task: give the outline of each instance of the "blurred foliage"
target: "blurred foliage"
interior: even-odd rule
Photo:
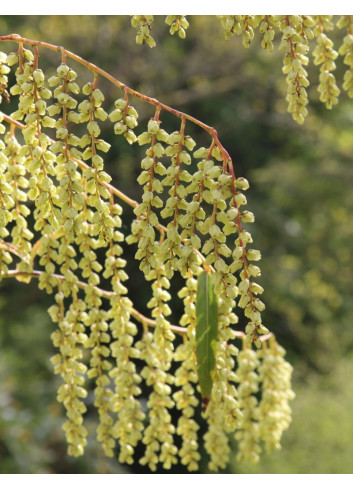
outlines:
[[[285,78],[281,71],[282,53],[267,54],[256,39],[249,49],[245,49],[237,37],[225,42],[219,20],[211,16],[192,16],[185,40],[170,36],[163,17],[156,17],[153,27],[157,48],[137,45],[129,16],[0,16],[0,31],[2,35],[16,32],[24,36],[63,46],[104,69],[131,87],[189,114],[216,128],[222,142],[234,160],[237,176],[248,177],[251,187],[248,193],[249,208],[257,218],[251,229],[256,247],[262,251],[261,277],[267,309],[264,315],[265,323],[287,350],[289,359],[294,365],[296,399],[293,404],[293,425],[284,436],[282,452],[267,456],[256,466],[230,465],[228,473],[346,473],[351,471],[353,380],[351,374],[353,360],[350,355],[353,347],[352,254],[353,221],[352,166],[353,142],[353,102],[342,92],[338,106],[329,111],[317,100],[318,70],[310,70],[309,115],[303,126],[298,126],[286,112],[285,93]],[[89,445],[83,458],[76,460],[68,458],[61,426],[64,417],[55,400],[57,384],[49,360],[53,349],[50,339],[52,326],[46,311],[52,301],[34,287],[7,281],[1,284],[0,297],[0,473],[114,473],[146,470],[136,467],[122,467],[114,460],[108,460],[95,442],[95,418],[88,411]],[[141,152],[116,138],[109,154],[106,170],[113,175],[113,182],[133,198],[139,199],[140,191],[136,184]],[[132,261],[128,268],[130,293],[138,309],[145,313],[144,304],[151,293],[143,287],[142,275]],[[119,90],[103,82],[101,88],[106,94],[107,106],[111,105]],[[149,119],[150,109],[137,101],[136,106],[141,119]],[[336,75],[339,84],[343,78],[343,66],[338,61]],[[42,63],[57,54],[40,50]],[[124,207],[127,216],[124,225],[127,234],[132,212]],[[136,251],[126,248],[126,257],[132,258]],[[175,303],[175,317],[180,316],[180,304]],[[207,472],[205,460],[202,471]]]

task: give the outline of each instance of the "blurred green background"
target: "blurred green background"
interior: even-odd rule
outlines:
[[[339,105],[329,112],[317,99],[318,69],[310,67],[309,108],[310,114],[303,126],[299,126],[286,111],[286,84],[281,69],[283,55],[275,51],[270,55],[261,49],[258,34],[249,50],[242,47],[239,37],[225,42],[219,19],[213,16],[190,16],[186,40],[170,36],[163,17],[155,17],[152,34],[158,45],[153,49],[135,44],[135,32],[127,16],[1,16],[0,35],[14,33],[62,46],[104,69],[131,87],[191,115],[216,128],[223,144],[233,158],[237,175],[246,177],[252,185],[247,193],[248,209],[255,213],[256,221],[250,229],[257,247],[262,253],[261,270],[266,308],[264,321],[287,351],[287,358],[294,367],[293,385],[297,398],[292,402],[293,423],[283,437],[283,450],[270,456],[265,454],[258,465],[241,465],[236,462],[236,442],[226,473],[353,473],[353,299],[352,257],[353,229],[353,163],[353,101],[342,91]],[[0,473],[113,473],[148,472],[137,464],[130,467],[106,458],[95,440],[96,418],[90,397],[87,420],[90,436],[85,456],[76,460],[68,457],[61,425],[64,421],[62,408],[55,400],[59,380],[54,377],[49,359],[53,351],[50,335],[54,327],[46,311],[52,302],[33,282],[30,286],[9,280],[0,283]],[[142,149],[129,146],[123,138],[115,137],[105,168],[113,175],[113,184],[135,199],[139,199],[141,192],[136,183]],[[137,308],[144,312],[148,291],[136,266],[129,263],[130,280],[128,286]],[[102,81],[100,87],[106,94],[107,108],[121,95],[118,89]],[[57,54],[40,50],[42,66],[61,62]],[[152,110],[136,100],[141,123],[147,123]],[[342,60],[337,59],[336,78],[341,86],[344,70]],[[190,125],[186,129],[203,145],[209,142]],[[124,230],[127,234],[132,212],[125,208]],[[16,48],[14,43],[1,43],[0,50],[8,52]],[[335,32],[332,36],[337,50],[344,34]],[[207,473],[207,458],[203,457],[200,472]],[[127,248],[126,257],[133,257],[135,251]],[[89,81],[86,70],[80,75],[82,80]],[[79,72],[79,66],[72,61],[72,67]],[[171,130],[178,129],[167,119]],[[176,318],[180,312],[175,304]],[[174,470],[184,472],[182,466]]]

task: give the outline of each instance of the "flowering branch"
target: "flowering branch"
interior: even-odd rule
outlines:
[[[13,41],[22,44],[28,44],[34,47],[39,46],[59,53],[63,56],[73,59],[93,72],[100,75],[105,78],[125,92],[138,98],[150,104],[157,106],[160,110],[164,110],[175,115],[176,117],[189,120],[203,129],[210,134],[211,137],[214,138],[222,154],[229,160],[231,160],[228,153],[218,139],[217,131],[212,127],[205,124],[194,117],[177,110],[158,101],[157,99],[150,97],[132,89],[102,69],[87,61],[74,53],[67,50],[62,47],[41,41],[24,38],[17,34],[9,34],[11,35],[0,36],[0,42]]]

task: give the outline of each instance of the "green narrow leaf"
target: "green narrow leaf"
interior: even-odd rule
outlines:
[[[215,294],[211,276],[204,271],[198,276],[196,306],[196,347],[197,367],[202,399],[205,407],[208,402],[211,394],[213,382],[213,376],[215,365],[215,354],[217,342],[218,316],[218,305],[217,298]]]

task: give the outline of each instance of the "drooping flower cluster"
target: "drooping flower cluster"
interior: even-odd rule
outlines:
[[[258,356],[261,361],[259,368],[259,379],[262,384],[262,397],[258,407],[259,431],[259,436],[265,443],[265,447],[268,453],[281,448],[280,441],[283,431],[287,429],[291,421],[291,410],[288,402],[293,399],[295,395],[291,388],[291,380],[292,368],[290,364],[284,360],[285,351],[272,337],[269,341],[269,345],[265,344],[263,349],[258,351]]]
[[[211,470],[225,469],[230,451],[230,434],[238,433],[241,454],[252,450],[252,436],[258,431],[267,444],[278,446],[280,433],[289,424],[287,383],[277,382],[267,362],[254,383],[248,367],[254,369],[262,359],[255,352],[268,339],[269,331],[262,323],[264,304],[258,297],[264,290],[254,279],[260,275],[260,268],[252,262],[260,260],[260,251],[249,247],[253,240],[247,226],[254,221],[253,213],[245,209],[248,180],[235,176],[232,162],[213,129],[200,123],[210,136],[209,147],[200,147],[187,133],[188,125],[196,120],[140,94],[140,98],[155,106],[155,114],[137,135],[138,115],[130,100],[136,92],[116,81],[124,93],[109,110],[105,109],[105,97],[99,87],[100,71],[94,69],[93,80],[81,86],[78,74],[67,63],[68,53],[61,47],[61,63],[49,80],[39,66],[38,47],[28,51],[17,38],[19,50],[7,56],[0,52],[0,88],[3,95],[8,88],[8,66],[15,66],[16,83],[8,90],[19,106],[11,116],[3,114],[0,126],[0,278],[13,276],[21,280],[39,279],[39,287],[54,296],[55,303],[48,312],[58,328],[51,335],[57,354],[51,359],[55,372],[63,379],[57,396],[68,414],[64,426],[70,455],[79,456],[84,453],[88,434],[84,422],[89,380],[93,386],[95,406],[99,417],[97,436],[107,456],[118,454],[119,462],[133,464],[137,445],[141,442],[146,447],[140,463],[155,471],[160,464],[167,470],[180,461],[190,471],[197,471],[200,457],[198,412],[202,412],[205,426],[204,445],[209,456]],[[196,322],[197,279],[203,269],[212,274],[218,304],[217,339],[212,392],[207,404],[201,405],[195,340]],[[111,138],[123,135],[128,143],[145,147],[138,182],[142,189],[142,203],[135,203],[111,184],[111,177],[104,171],[104,156],[111,144],[102,139],[101,123],[111,121]],[[123,256],[123,241],[135,247],[135,257],[151,291],[148,318],[136,310],[126,287],[126,261]],[[272,444],[262,419],[272,400],[269,395],[273,382],[282,397],[275,409],[283,415]],[[178,325],[172,325],[170,283],[177,276],[183,280],[179,295],[185,309]],[[122,208],[117,197],[133,206],[135,215],[129,237],[123,234]],[[180,119],[180,128],[170,133],[164,127],[163,112],[168,110]],[[177,32],[187,27],[183,16],[171,16],[169,25]],[[263,385],[264,393],[259,408],[262,417],[256,419],[253,398]],[[259,19],[249,18],[238,26],[246,37]],[[238,306],[248,320],[245,331],[236,331]],[[274,353],[282,378],[287,371],[281,354]],[[143,36],[147,36],[145,17],[135,16]],[[242,337],[246,348],[240,354],[235,342]],[[18,262],[13,270],[9,269],[15,258]]]
[[[237,382],[239,382],[238,392],[239,406],[243,415],[240,419],[239,429],[234,436],[238,442],[238,452],[237,457],[239,461],[249,461],[255,464],[259,459],[261,448],[261,441],[264,442],[266,451],[270,452],[280,449],[280,441],[283,431],[287,429],[291,421],[291,410],[288,402],[294,398],[290,382],[291,381],[292,367],[284,359],[285,350],[277,344],[273,336],[264,342],[263,348],[256,351],[249,349],[245,343],[243,349],[238,356],[238,367],[236,373]],[[256,394],[261,391],[260,400]]]
[[[240,384],[238,392],[239,404],[243,414],[239,429],[235,436],[239,443],[239,450],[237,456],[238,460],[242,461],[248,459],[252,462],[257,462],[259,458],[260,447],[259,442],[257,416],[257,402],[256,394],[259,388],[259,378],[256,370],[259,364],[256,352],[250,349],[246,348],[239,353],[238,362],[238,367],[236,373],[237,380]]]
[[[131,21],[132,27],[137,28],[138,30],[136,37],[137,44],[142,44],[147,43],[150,47],[154,47],[156,44],[153,38],[150,34],[151,29],[151,25],[154,19],[152,15],[145,15],[147,16],[139,15],[133,15]]]
[[[258,26],[263,16],[257,15],[254,16],[250,15],[237,15],[233,16],[225,15],[220,15],[221,23],[225,34],[225,38],[228,39],[236,34],[242,36],[242,43],[244,47],[248,48],[252,39],[254,38],[254,31]]]
[[[327,36],[324,31],[328,31],[333,29],[333,24],[330,19],[330,16],[316,16],[316,25],[314,30],[314,34],[316,37],[317,43],[313,52],[314,58],[314,64],[320,65],[320,73],[318,90],[320,94],[320,100],[325,103],[326,107],[329,108],[338,103],[338,96],[340,92],[336,84],[335,77],[332,72],[336,69],[336,65],[334,61],[337,58],[338,54],[333,48],[333,43]]]
[[[346,28],[346,35],[343,40],[343,42],[339,49],[339,54],[344,57],[344,62],[348,67],[345,73],[344,78],[343,89],[347,91],[349,97],[353,98],[353,18],[351,15],[347,15],[341,17],[337,25],[341,29]]]
[[[306,88],[310,83],[307,78],[308,74],[304,67],[308,64],[309,60],[306,55],[309,50],[308,41],[308,32],[311,37],[311,31],[307,29],[314,25],[311,19],[307,17],[303,18],[297,15],[284,17],[279,26],[282,33],[282,40],[278,50],[285,52],[282,71],[287,75],[286,79],[287,85],[287,94],[286,99],[288,103],[288,111],[298,123],[303,123],[304,119],[308,112],[306,107],[308,100]]]
[[[345,73],[342,88],[347,92],[349,97],[353,99],[353,16],[349,15],[340,16],[336,24],[339,29],[344,29],[346,33],[342,43],[337,52],[334,48],[334,41],[328,37],[327,32],[334,29],[333,15],[219,15],[224,35],[227,40],[234,36],[240,36],[244,47],[249,48],[255,37],[257,28],[261,36],[261,47],[269,52],[273,52],[277,33],[281,38],[277,48],[285,53],[283,60],[283,71],[286,75],[288,111],[292,114],[293,119],[302,124],[308,113],[307,107],[308,101],[306,89],[309,85],[308,73],[304,67],[309,63],[308,53],[310,48],[310,40],[316,38],[316,44],[313,50],[313,64],[320,66],[318,89],[320,100],[329,109],[338,103],[339,89],[333,72],[336,68],[335,60],[340,54],[348,68]],[[151,35],[151,25],[154,20],[153,16],[140,16],[134,15],[131,21],[133,27],[139,28],[136,42],[140,44],[146,43],[153,48],[156,44]],[[186,35],[186,29],[189,25],[186,16],[174,16],[168,15],[165,21],[170,27],[170,34],[178,33],[179,37],[184,39]]]
[[[169,31],[171,35],[173,35],[177,32],[179,37],[183,39],[187,36],[185,32],[189,25],[189,22],[187,21],[185,16],[179,15],[168,15],[165,21],[170,27]]]

